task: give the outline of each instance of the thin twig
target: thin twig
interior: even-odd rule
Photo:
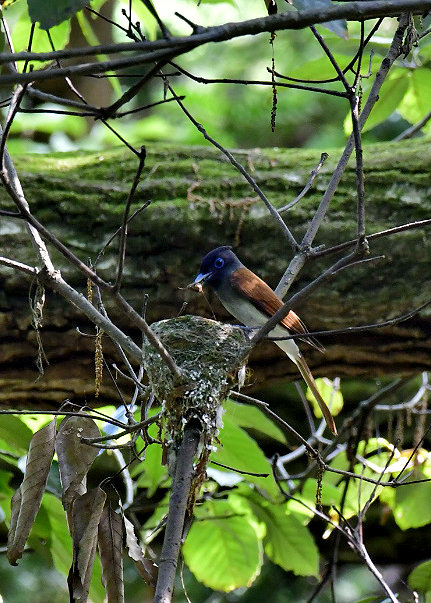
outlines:
[[[411,138],[425,126],[431,119],[431,111],[426,115],[425,115],[423,119],[418,122],[418,123],[411,126],[405,130],[392,140],[394,142],[399,142],[399,141]]]
[[[320,160],[317,166],[312,170],[310,179],[306,185],[300,193],[295,200],[284,206],[278,209],[278,212],[281,213],[285,211],[288,211],[294,207],[307,193],[313,185],[314,181],[321,169],[324,163],[329,156],[327,152],[322,152]]]
[[[124,212],[123,218],[123,222],[120,233],[120,239],[118,257],[118,263],[116,280],[113,286],[113,291],[116,292],[120,290],[122,280],[126,249],[127,233],[127,227],[129,220],[130,207],[132,202],[145,165],[146,155],[146,150],[145,146],[142,146],[139,155],[139,163],[132,186],[129,193]]]
[[[307,229],[300,246],[300,250],[293,259],[289,265],[276,288],[276,292],[280,298],[284,297],[299,272],[307,261],[309,250],[327,211],[355,146],[353,133],[352,134],[339,161],[318,208]],[[409,22],[408,15],[402,15],[389,50],[380,67],[364,108],[359,119],[359,127],[362,129],[379,97],[380,91],[392,65],[402,52],[404,34]]]
[[[410,230],[420,228],[431,225],[431,219],[427,219],[409,223],[367,235],[367,241],[369,242],[373,240]],[[322,257],[324,256],[342,251],[350,247],[355,247],[358,243],[358,239],[354,239],[325,249],[318,249],[310,251],[309,257],[314,258]]]
[[[250,174],[235,158],[231,153],[211,136],[207,132],[205,128],[195,119],[187,109],[182,101],[176,95],[170,84],[168,86],[170,91],[176,98],[178,104],[184,113],[202,135],[225,155],[236,169],[241,173],[253,189],[259,196],[265,204],[268,210],[281,229],[283,234],[286,238],[293,249],[296,250],[297,246],[297,243],[294,237],[277,210],[272,204],[254,179]]]

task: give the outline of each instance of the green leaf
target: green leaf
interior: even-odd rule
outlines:
[[[84,11],[77,12],[77,19],[80,26],[83,34],[85,38],[89,45],[94,46],[98,45],[101,43],[93,28]],[[122,88],[119,80],[117,76],[112,72],[108,72],[111,76],[109,79],[110,83],[117,94],[120,95],[122,94]],[[109,59],[108,55],[104,54],[97,55],[99,61],[108,61]]]
[[[429,113],[430,109],[431,87],[431,70],[426,68],[421,68],[409,71],[409,86],[406,94],[399,108],[401,115],[407,120],[414,124],[418,122]]]
[[[379,479],[389,457],[391,448],[388,449],[386,445],[387,441],[382,438],[372,438],[367,442],[361,441],[358,446],[358,453],[364,455],[365,452],[369,466],[364,469],[363,465],[359,463],[354,466],[354,471],[358,477],[354,479],[350,480],[346,496],[344,515],[348,518],[358,513],[364,506],[374,491],[374,501],[383,490],[383,486],[378,486],[375,492],[375,484],[361,480],[361,476],[375,480]],[[349,463],[345,452],[337,456],[331,464],[332,468],[344,470],[349,470]],[[335,473],[325,472],[325,482],[337,486],[341,478]],[[387,477],[382,480],[386,481]]]
[[[365,132],[371,129],[391,116],[394,111],[398,108],[408,89],[409,85],[409,75],[408,70],[399,68],[393,71],[391,76],[386,80],[381,89],[378,102],[375,105],[362,131]],[[363,98],[362,105],[364,105],[371,89],[371,81],[363,80]],[[349,111],[344,123],[344,128],[347,135],[351,135],[352,129],[351,115]]]
[[[212,453],[210,458],[215,461],[229,466],[236,469],[248,472],[269,474],[269,477],[257,477],[250,475],[246,475],[242,476],[244,480],[257,484],[276,497],[279,493],[279,490],[272,475],[272,470],[271,465],[255,441],[242,429],[233,424],[227,415],[224,418],[224,427],[221,431],[219,437],[222,443],[219,447],[216,452]]]
[[[344,404],[343,396],[336,382],[326,378],[318,378],[316,381],[318,388],[324,400],[334,416],[338,415],[342,409]],[[317,401],[314,395],[309,387],[307,387],[306,397],[313,405],[314,414],[319,418],[323,417],[323,414]]]
[[[325,478],[327,474],[325,474],[323,478],[322,487],[322,492],[321,501],[323,506],[339,506],[343,497],[341,489],[330,483]],[[300,499],[306,499],[306,501],[311,503],[314,508],[316,501],[316,494],[318,485],[316,479],[312,478],[306,480]]]
[[[255,528],[246,516],[237,514],[230,504],[226,501],[213,501],[207,503],[199,510],[199,517],[193,524],[183,549],[185,561],[190,569],[199,581],[213,589],[228,592],[240,587],[246,587],[251,585],[260,572],[263,561],[262,545]]]
[[[12,415],[4,415],[0,417],[0,438],[6,441],[17,454],[27,454],[29,446],[33,433],[20,418]]]
[[[316,80],[329,79],[337,76],[337,72],[327,57],[326,56],[318,59],[311,60],[302,64],[296,69],[288,73],[289,76],[304,79]],[[334,56],[338,64],[343,68],[351,62],[351,57],[340,54],[335,54]]]
[[[153,444],[147,447],[145,460],[138,466],[141,473],[137,482],[138,487],[148,489],[146,495],[149,499],[153,496],[159,486],[163,484],[166,488],[169,477],[167,467],[168,466],[162,464],[162,446],[158,444]],[[138,448],[139,446],[139,439],[138,441]]]
[[[37,132],[51,134],[61,131],[73,138],[78,138],[83,136],[87,131],[86,121],[77,116],[73,116],[49,113],[44,113],[30,114],[24,113],[19,115],[19,119],[15,120],[10,131],[15,134],[20,134],[24,132]],[[46,103],[40,108],[52,110],[63,109],[58,104]]]
[[[23,9],[12,31],[12,37],[16,52],[27,50],[29,41],[31,26],[31,20],[24,4]],[[70,20],[50,29],[50,33],[55,50],[62,50],[69,42],[71,27]],[[32,44],[32,51],[37,52],[51,52],[52,48],[48,38],[47,32],[41,29],[39,25],[35,26]],[[48,62],[40,62],[32,61],[31,64],[37,63],[40,66]],[[21,69],[25,63],[19,63]]]
[[[58,570],[67,575],[73,558],[73,547],[72,540],[67,527],[67,516],[60,499],[47,492],[42,502],[41,511],[45,512],[48,518],[50,529],[48,543],[54,564]]]
[[[45,0],[27,0],[30,17],[33,23],[39,22],[42,29],[46,30],[67,20],[74,15],[90,2],[87,0],[57,0],[54,2],[48,2]]]
[[[419,479],[423,479],[427,477],[420,469],[415,469],[413,473],[406,482],[408,485],[397,488],[395,500],[394,517],[397,524],[402,530],[424,526],[431,522],[431,482],[426,482],[413,484],[408,484],[408,482]]]
[[[410,587],[423,593],[431,592],[431,560],[428,560],[416,567],[411,573],[408,578],[408,582]]]
[[[263,540],[265,551],[269,558],[287,571],[293,571],[296,575],[311,576],[317,576],[319,569],[319,557],[318,550],[309,531],[296,514],[288,509],[286,503],[272,504],[256,493],[251,493],[247,500],[253,513],[258,520],[266,525],[266,534]],[[238,496],[232,494],[232,498]]]
[[[286,438],[284,434],[259,408],[249,405],[236,402],[230,399],[229,399],[223,404],[226,411],[226,417],[229,417],[229,420],[237,426],[256,430],[282,443],[286,443]]]
[[[101,561],[99,555],[96,555],[94,566],[93,575],[90,590],[90,598],[93,603],[103,603],[107,601],[105,587],[104,589],[102,578],[102,568]]]
[[[202,0],[201,3],[202,4],[216,4],[227,3],[232,5],[236,7],[237,5],[235,1],[236,0]]]
[[[153,514],[148,518],[143,527],[141,531],[141,537],[144,543],[145,544],[149,544],[157,535],[161,530],[163,526],[159,527],[164,518],[168,515],[169,509],[170,492],[158,503],[156,508]]]

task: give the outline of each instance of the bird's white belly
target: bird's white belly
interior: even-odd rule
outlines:
[[[268,318],[265,314],[256,308],[250,303],[241,299],[230,300],[220,296],[220,298],[225,308],[239,321],[246,326],[259,328],[267,322]],[[299,349],[294,340],[277,341],[274,342],[284,351],[292,361],[296,363],[296,359],[299,353]],[[281,326],[276,326],[269,334],[270,337],[283,337],[289,334],[287,329]],[[250,338],[254,335],[256,330],[250,331]]]

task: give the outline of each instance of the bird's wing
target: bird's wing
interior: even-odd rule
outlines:
[[[284,305],[272,289],[261,279],[246,267],[237,269],[231,276],[231,283],[238,293],[248,300],[257,308],[264,313],[270,318],[276,312]],[[307,329],[299,317],[291,310],[289,313],[281,322],[286,328],[296,333],[306,333]]]

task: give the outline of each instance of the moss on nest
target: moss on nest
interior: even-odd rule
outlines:
[[[181,433],[184,423],[193,417],[199,418],[204,432],[212,436],[217,435],[220,424],[222,403],[237,377],[238,359],[247,346],[248,339],[243,330],[237,327],[222,324],[215,321],[195,316],[185,316],[177,318],[152,323],[151,328],[157,334],[172,356],[184,375],[184,387],[174,384],[172,374],[148,341],[144,342],[144,365],[154,392],[164,408],[165,420],[165,428],[174,439]]]

